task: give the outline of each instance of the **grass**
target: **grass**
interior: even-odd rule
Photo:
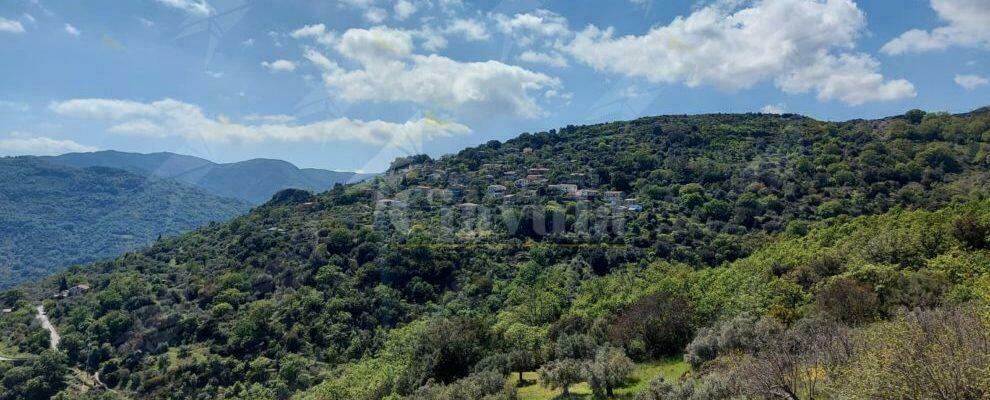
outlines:
[[[648,385],[651,380],[658,375],[662,375],[667,381],[676,381],[689,370],[689,365],[679,358],[641,363],[636,364],[629,380],[621,387],[615,389],[616,398],[623,399],[631,399]],[[517,395],[520,400],[541,400],[562,399],[560,390],[552,390],[538,385],[536,372],[524,372],[523,377],[525,382],[523,386],[518,387]],[[584,382],[571,386],[570,390],[572,399],[588,399],[592,398],[592,392],[587,383]],[[509,381],[514,385],[518,383],[518,374],[511,374]]]

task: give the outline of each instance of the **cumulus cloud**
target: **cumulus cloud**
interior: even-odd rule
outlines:
[[[288,60],[281,59],[271,62],[263,61],[261,64],[263,67],[274,73],[279,72],[291,72],[295,70],[297,66],[296,63]]]
[[[342,55],[363,64],[370,64],[383,61],[403,58],[411,54],[413,50],[412,34],[407,31],[382,27],[375,27],[368,29],[350,29],[344,33],[335,48]]]
[[[24,33],[25,31],[24,27],[19,21],[7,19],[0,16],[0,32],[3,32],[17,34]]]
[[[526,50],[518,56],[519,60],[530,63],[541,64],[562,68],[568,66],[567,60],[560,54],[556,52],[543,53],[530,50]]]
[[[395,18],[399,20],[404,20],[411,16],[417,11],[417,7],[411,2],[407,0],[398,0],[394,5],[393,9],[394,9]]]
[[[201,17],[207,17],[213,12],[213,8],[204,0],[156,0],[157,2],[166,6],[184,11],[192,16]]]
[[[76,99],[52,103],[49,108],[61,116],[103,121],[108,124],[110,132],[122,134],[157,136],[162,137],[172,135],[213,142],[258,142],[267,140],[289,142],[351,141],[376,145],[382,145],[399,141],[426,140],[470,133],[470,128],[461,124],[426,118],[399,123],[386,122],[378,120],[366,121],[344,118],[320,121],[307,124],[289,124],[291,116],[250,116],[244,119],[258,122],[254,124],[239,123],[222,116],[210,118],[197,106],[171,99],[145,103],[126,100],[98,99]]]
[[[565,37],[573,34],[568,27],[566,18],[558,14],[544,9],[540,9],[529,13],[520,13],[510,17],[503,14],[498,14],[492,15],[497,27],[501,32],[515,37],[524,46],[539,38],[546,38]]]
[[[970,74],[965,74],[961,75],[955,75],[954,82],[958,85],[967,90],[974,90],[979,87],[984,86],[990,84],[990,80],[984,77],[978,75]]]
[[[65,32],[71,36],[75,37],[79,37],[82,33],[76,28],[72,25],[67,23],[64,26],[64,28]]]
[[[368,21],[372,23],[377,24],[382,22],[387,19],[388,15],[387,11],[381,8],[377,7],[373,7],[366,10],[364,14],[364,18]]]
[[[297,39],[304,38],[313,38],[316,42],[326,46],[332,46],[336,40],[336,34],[327,30],[324,24],[315,24],[313,25],[307,25],[290,33],[290,37]]]
[[[490,36],[483,22],[473,19],[465,19],[455,19],[445,28],[444,32],[449,35],[453,35],[462,37],[466,40],[471,41],[479,41],[488,40]]]
[[[686,17],[677,17],[669,25],[652,27],[646,34],[616,37],[612,28],[602,29],[591,25],[579,33],[563,48],[574,58],[598,70],[644,78],[652,82],[683,83],[689,86],[711,85],[728,90],[747,88],[764,81],[772,81],[787,93],[800,93],[815,90],[820,100],[836,99],[852,105],[873,101],[891,100],[916,96],[913,85],[906,80],[887,80],[878,71],[879,63],[869,55],[851,52],[860,33],[866,26],[865,16],[851,0],[763,0],[750,3],[744,8],[730,7],[739,2],[719,3],[698,9]]]
[[[73,152],[90,152],[99,150],[95,147],[83,145],[71,140],[62,140],[45,137],[32,137],[21,134],[18,134],[13,137],[5,138],[0,139],[0,154],[9,156],[20,155],[56,155]]]
[[[367,29],[350,29],[341,35],[333,49],[343,58],[356,64],[357,68],[347,69],[314,49],[308,47],[303,57],[323,70],[323,79],[326,86],[342,99],[349,102],[405,102],[452,111],[499,113],[528,117],[541,116],[542,110],[530,94],[561,86],[559,80],[546,75],[496,61],[478,62],[461,62],[437,55],[415,55],[414,32],[382,27]]]
[[[895,55],[912,52],[921,52],[944,49],[951,46],[978,47],[990,47],[990,4],[985,0],[931,0],[930,5],[947,25],[936,28],[930,32],[918,29],[909,30],[884,45],[881,50],[885,54]]]

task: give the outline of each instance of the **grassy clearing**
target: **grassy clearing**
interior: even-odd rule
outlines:
[[[676,381],[689,370],[689,365],[679,358],[666,360],[637,363],[630,379],[624,386],[615,390],[616,397],[620,399],[631,399],[639,392],[646,387],[655,376],[661,375],[669,381]],[[518,387],[518,396],[520,400],[545,400],[562,399],[560,390],[553,390],[539,386],[536,372],[527,372],[523,374],[525,385]],[[592,398],[592,392],[587,383],[582,382],[569,388],[573,399],[588,399]],[[518,374],[512,374],[509,380],[512,385],[518,384]]]

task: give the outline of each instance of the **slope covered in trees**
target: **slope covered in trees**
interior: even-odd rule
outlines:
[[[335,184],[362,180],[368,175],[308,168],[301,169],[285,161],[269,159],[255,159],[232,163],[215,163],[201,158],[171,153],[160,153],[144,154],[113,151],[102,151],[89,153],[72,153],[46,158],[51,162],[78,167],[97,166],[124,169],[140,174],[172,179],[195,186],[218,196],[238,199],[254,204],[260,204],[270,199],[272,195],[280,190],[291,188],[320,192],[328,190]]]
[[[929,355],[958,366],[966,378],[986,370],[988,351],[980,346],[988,272],[990,211],[985,184],[990,164],[990,115],[984,112],[959,115],[912,113],[882,120],[828,123],[792,115],[714,115],[657,117],[523,135],[506,143],[492,142],[435,160],[420,156],[397,160],[387,175],[317,195],[291,190],[232,222],[157,243],[145,251],[73,269],[48,282],[4,294],[8,348],[34,351],[44,345],[26,310],[62,285],[89,284],[91,290],[45,304],[61,333],[66,365],[99,377],[116,395],[146,398],[302,398],[311,399],[437,398],[512,398],[508,375],[535,371],[541,383],[558,392],[584,381],[601,398],[625,386],[630,364],[681,356],[693,366],[685,381],[652,381],[640,395],[643,399],[830,395],[875,398],[873,390],[913,389],[890,366],[912,370]],[[965,358],[925,339],[948,328],[976,356]],[[961,393],[986,395],[985,380],[945,378]],[[901,357],[896,347],[932,349],[915,357]],[[872,378],[891,387],[868,385]]]
[[[105,168],[76,169],[49,163],[33,157],[0,158],[0,282],[0,287],[8,287],[16,283],[39,278],[73,264],[87,263],[98,259],[111,257],[146,246],[162,235],[172,235],[199,227],[211,222],[220,222],[246,211],[249,206],[244,202],[215,196],[198,189],[170,181],[145,177],[120,170]]]

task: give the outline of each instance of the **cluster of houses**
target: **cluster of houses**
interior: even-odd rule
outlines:
[[[636,198],[627,198],[623,191],[601,191],[596,189],[582,188],[582,184],[594,184],[588,174],[576,172],[563,177],[553,177],[558,183],[550,183],[550,169],[539,167],[523,169],[515,169],[507,168],[501,164],[483,164],[478,170],[462,174],[448,174],[444,171],[427,167],[425,171],[415,169],[423,166],[413,166],[398,172],[400,174],[409,174],[414,171],[420,176],[427,176],[427,181],[446,182],[446,188],[435,188],[428,185],[417,185],[407,190],[403,197],[410,198],[417,196],[422,196],[432,203],[452,204],[462,209],[477,208],[477,204],[466,201],[465,196],[467,188],[464,184],[475,178],[482,178],[489,182],[498,182],[488,185],[483,194],[484,199],[490,199],[509,204],[526,204],[542,196],[565,200],[599,202],[623,210],[638,212],[644,209]],[[378,199],[378,207],[394,207],[405,206],[405,202],[397,198]]]
[[[80,295],[87,291],[91,288],[89,284],[79,284],[64,290],[62,290],[52,295],[53,298],[58,299],[63,299]]]

